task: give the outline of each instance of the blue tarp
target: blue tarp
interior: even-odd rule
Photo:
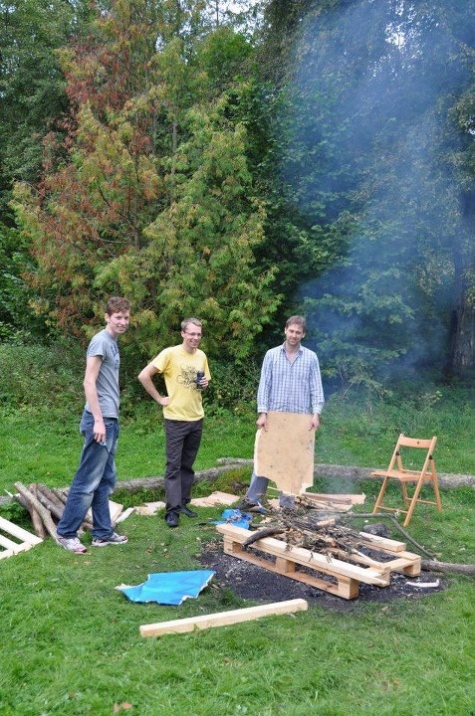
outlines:
[[[248,530],[252,521],[252,515],[249,513],[243,513],[238,509],[225,509],[222,514],[222,520],[214,521],[213,524],[231,524]]]
[[[153,573],[148,575],[147,581],[142,584],[135,586],[120,585],[116,588],[123,592],[132,602],[141,603],[154,602],[164,605],[179,605],[187,598],[196,598],[199,594],[208,584],[216,572],[211,570],[190,571],[163,573]]]

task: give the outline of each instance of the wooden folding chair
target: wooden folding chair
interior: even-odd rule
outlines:
[[[398,439],[387,470],[377,470],[371,473],[372,477],[383,478],[382,485],[373,510],[373,515],[383,510],[401,512],[407,515],[402,526],[407,526],[412,518],[413,512],[417,503],[423,503],[436,506],[439,512],[442,511],[437,475],[433,455],[437,439],[436,435],[430,439],[420,439],[408,437],[401,433]],[[398,480],[401,485],[404,504],[404,509],[384,506],[383,500],[390,479]],[[419,497],[422,488],[425,483],[432,483],[435,497],[435,501],[423,499]],[[418,470],[413,467],[416,449],[425,450],[422,469]],[[415,488],[411,497],[408,493],[407,483],[415,483]],[[403,466],[403,455],[407,465],[411,468]]]

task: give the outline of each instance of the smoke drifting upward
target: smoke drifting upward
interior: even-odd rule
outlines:
[[[301,225],[309,237],[311,248],[310,275],[299,291],[324,365],[348,379],[359,380],[363,375],[380,377],[388,370],[428,367],[441,369],[447,357],[450,321],[454,309],[468,297],[470,270],[473,264],[473,216],[462,210],[461,198],[469,181],[472,185],[473,139],[469,128],[463,126],[464,98],[473,81],[472,38],[467,35],[466,18],[475,9],[473,0],[462,6],[448,0],[429,3],[364,1],[333,3],[334,10],[323,12],[321,2],[304,18],[299,39],[295,45],[293,83],[288,87],[291,110],[285,120],[292,136],[282,167],[283,180],[291,186]]]

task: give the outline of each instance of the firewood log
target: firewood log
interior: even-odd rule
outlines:
[[[47,531],[54,540],[57,541],[56,527],[50,513],[32,493],[20,482],[16,482],[14,485],[16,489],[25,499],[39,514]]]

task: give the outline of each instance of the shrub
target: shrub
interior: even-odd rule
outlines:
[[[256,406],[256,396],[260,373],[260,366],[252,358],[244,365],[235,364],[231,361],[215,362],[210,366],[212,378],[209,388],[206,392],[207,415],[218,414],[222,411],[230,411],[234,414],[246,415],[250,410],[255,412]]]
[[[84,368],[84,352],[74,345],[69,345],[59,342],[49,345],[10,342],[0,344],[0,403],[3,407],[15,409],[27,407],[31,408],[62,407],[67,405],[70,409],[72,403],[84,403],[84,395],[82,384]]]

